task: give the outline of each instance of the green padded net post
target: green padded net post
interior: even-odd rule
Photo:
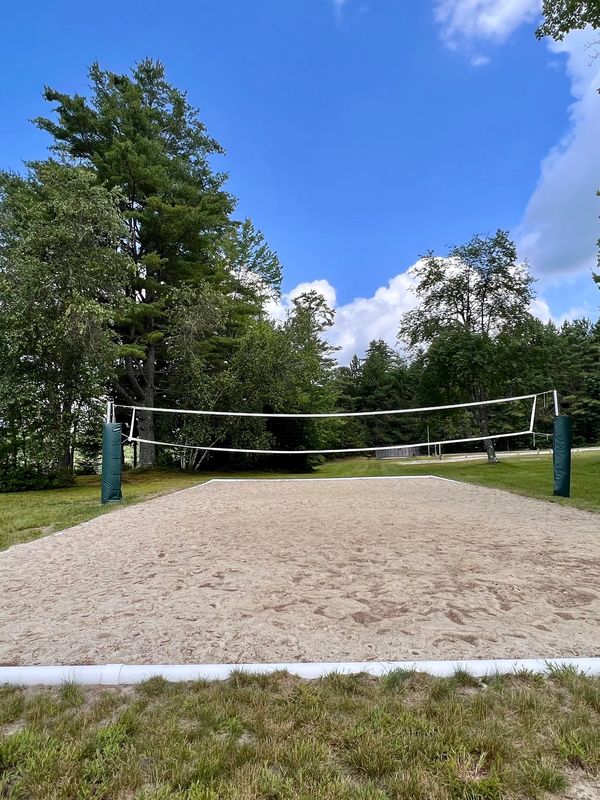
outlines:
[[[571,479],[571,451],[572,443],[571,418],[567,416],[561,415],[554,418],[554,441],[553,456],[554,478],[554,495],[562,497],[570,497]]]
[[[106,421],[103,426],[102,468],[101,485],[101,504],[122,501],[121,483],[122,479],[122,458],[121,454],[122,432],[121,424],[110,421],[113,415],[112,404],[109,404]]]

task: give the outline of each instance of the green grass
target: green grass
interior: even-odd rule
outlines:
[[[114,509],[114,506],[102,506],[99,501],[100,486],[99,477],[94,476],[76,479],[74,487],[62,489],[0,494],[0,550],[15,544],[37,538],[42,535],[69,527]],[[124,504],[139,502],[161,493],[188,487],[198,483],[198,476],[181,473],[155,472],[149,473],[127,473],[124,482]]]
[[[600,773],[600,679],[586,678],[571,670],[560,670],[547,679],[526,675],[495,677],[483,682],[462,673],[444,680],[406,671],[377,680],[362,676],[333,676],[307,683],[281,672],[267,677],[238,674],[225,683],[170,684],[155,678],[133,689],[64,687],[44,690],[0,689],[0,796],[9,800],[239,800],[497,800],[501,798],[542,798],[548,793],[562,794],[569,783],[592,787]]]
[[[600,511],[600,452],[573,454],[572,497],[568,500],[552,497],[552,469],[550,456],[528,457],[507,459],[496,465],[470,461],[459,463],[429,462],[422,464],[405,465],[400,462],[362,458],[329,461],[305,478],[331,477],[381,476],[434,474],[453,479],[511,491],[592,511]],[[0,551],[14,544],[37,538],[41,535],[66,528],[112,510],[114,506],[101,506],[99,502],[99,479],[95,477],[77,478],[75,486],[65,489],[18,493],[0,494]],[[216,477],[286,477],[286,474],[270,473],[203,473],[193,474],[158,470],[149,472],[125,472],[123,486],[124,504],[132,504],[163,493],[186,488]]]
[[[432,474],[452,479],[510,491],[520,494],[590,511],[600,511],[600,451],[574,453],[572,461],[572,490],[570,499],[552,497],[553,480],[551,455],[514,457],[501,460],[499,464],[489,464],[485,461],[443,462],[430,461],[424,464],[403,465],[402,462],[361,458],[328,462],[319,471],[320,477],[417,475]]]

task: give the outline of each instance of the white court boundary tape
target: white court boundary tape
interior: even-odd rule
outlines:
[[[474,677],[483,678],[496,675],[509,675],[524,670],[539,674],[548,674],[556,669],[571,667],[588,676],[600,676],[600,658],[576,658],[527,659],[494,659],[442,661],[421,661],[290,663],[239,664],[139,665],[113,664],[77,666],[28,666],[0,667],[0,684],[8,684],[16,686],[58,686],[70,683],[111,686],[134,685],[154,677],[160,677],[170,682],[181,682],[199,680],[217,681],[229,679],[234,671],[253,675],[263,675],[285,670],[292,675],[311,680],[334,674],[348,675],[365,674],[375,677],[382,677],[396,670],[411,670],[439,677],[450,677],[458,670],[464,670]]]
[[[375,481],[398,480],[414,480],[429,479],[447,481],[455,483],[463,483],[463,482],[430,474],[422,475],[354,476],[317,477],[272,478],[264,477],[232,478],[216,477],[197,485],[204,486],[214,482],[262,482],[266,483],[277,482],[313,482],[311,483],[338,481]],[[199,487],[195,486],[189,488],[193,489]],[[179,491],[187,491],[187,488]]]

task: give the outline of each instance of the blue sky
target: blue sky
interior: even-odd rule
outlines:
[[[600,230],[600,201],[594,195],[600,180],[600,158],[596,151],[600,124],[599,65],[590,63],[585,32],[569,38],[560,50],[536,41],[534,35],[537,0],[260,0],[250,3],[243,0],[176,0],[167,6],[156,0],[86,4],[63,1],[12,3],[3,10],[5,37],[0,57],[5,78],[1,86],[0,168],[19,169],[23,160],[44,157],[49,139],[27,121],[48,111],[40,94],[45,83],[64,91],[87,91],[86,67],[94,60],[117,72],[146,55],[163,60],[173,83],[186,89],[212,134],[225,146],[228,155],[217,165],[230,173],[229,189],[239,198],[238,216],[251,216],[280,255],[285,271],[284,307],[300,284],[320,287],[337,308],[339,319],[332,335],[346,357],[376,335],[393,342],[400,314],[411,305],[409,267],[429,248],[442,255],[448,246],[501,227],[510,229],[539,280],[537,312],[544,318],[596,314],[600,296],[590,277]]]

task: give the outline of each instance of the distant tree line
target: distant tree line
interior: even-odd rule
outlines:
[[[125,76],[91,66],[89,97],[44,90],[54,112],[34,122],[52,136],[52,157],[27,164],[24,174],[0,173],[0,490],[65,484],[76,470],[96,469],[104,397],[126,406],[299,413],[385,409],[446,402],[460,402],[557,386],[571,405],[578,442],[600,441],[600,329],[586,320],[563,325],[543,324],[531,314],[532,276],[518,263],[514,245],[504,232],[474,239],[440,259],[429,253],[416,268],[418,308],[401,319],[398,351],[377,340],[371,343],[364,358],[354,357],[349,366],[338,366],[326,336],[334,315],[322,296],[312,291],[295,299],[283,323],[269,318],[268,304],[279,297],[282,274],[280,260],[251,220],[235,218],[236,199],[225,189],[226,175],[213,166],[223,153],[181,91],[167,82],[162,64],[146,59]],[[237,448],[301,450],[398,444],[423,435],[423,419],[384,417],[314,420],[211,418],[139,411],[134,432],[142,439]],[[140,444],[137,466],[176,465],[186,468],[255,465],[257,458]],[[481,411],[450,420],[429,420],[433,433],[485,435],[505,421]],[[307,466],[312,460],[300,455],[260,463],[293,469]],[[128,424],[130,411],[118,410],[119,419]]]
[[[523,395],[558,388],[563,411],[572,415],[575,444],[600,443],[600,321],[578,320],[557,325],[552,321],[544,323],[532,314],[533,280],[526,267],[518,262],[515,248],[505,231],[500,231],[489,237],[476,236],[465,245],[454,248],[443,259],[430,254],[414,268],[419,305],[402,317],[399,334],[400,352],[381,341],[372,341],[363,360],[354,357],[348,367],[338,367],[335,380],[339,404],[348,409],[412,408],[470,402]],[[493,434],[530,429],[531,401],[501,405],[481,406],[459,412],[399,416],[356,418],[348,427],[359,447],[373,441],[391,446],[414,442],[491,436],[483,442],[490,461],[497,459]],[[535,424],[541,433],[550,433],[553,410],[552,398],[539,398]],[[532,446],[530,435],[505,442],[505,447]],[[481,449],[481,443],[447,447],[445,451]]]

